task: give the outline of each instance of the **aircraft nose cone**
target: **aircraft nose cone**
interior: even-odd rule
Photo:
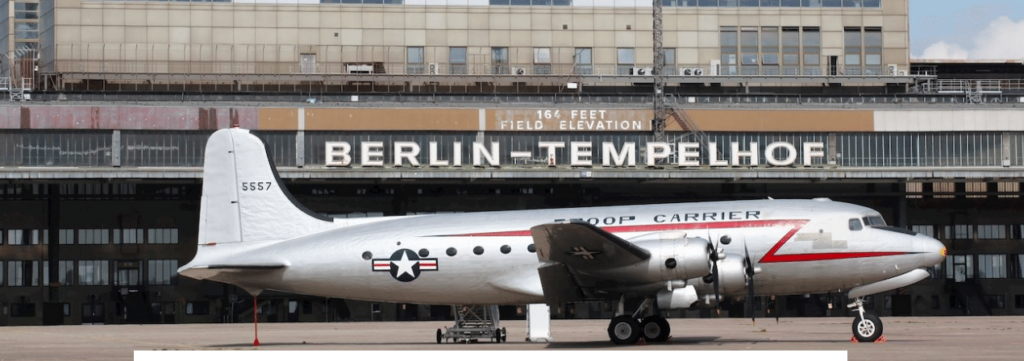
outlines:
[[[920,236],[917,242],[917,251],[924,257],[922,266],[926,267],[930,267],[943,262],[946,256],[946,247],[942,242],[930,237]]]

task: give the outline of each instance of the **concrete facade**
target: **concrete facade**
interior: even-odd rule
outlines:
[[[426,73],[431,62],[439,65],[438,74],[506,74],[514,68],[522,68],[529,74],[571,74],[587,66],[589,73],[609,75],[621,72],[621,66],[652,67],[651,3],[642,1],[577,1],[573,6],[497,6],[474,1],[441,5],[411,4],[395,5],[263,3],[147,2],[58,0],[42,2],[43,22],[41,72],[244,74],[348,73],[350,65],[369,64],[378,72],[389,74]],[[709,76],[718,63],[728,67],[723,61],[723,31],[753,34],[753,44],[733,44],[755,48],[737,51],[757,57],[747,64],[755,73],[779,74],[780,52],[779,33],[789,30],[817,33],[820,38],[801,52],[813,55],[795,66],[818,69],[817,74],[828,74],[829,57],[836,57],[839,71],[862,75],[893,64],[906,71],[909,65],[908,0],[884,0],[878,8],[824,8],[666,7],[664,13],[664,47],[674,51],[669,68],[702,68]],[[844,38],[844,31],[880,32],[879,60],[862,56],[858,65],[845,63],[851,45]],[[452,48],[464,48],[464,59],[451,59]],[[496,47],[506,49],[505,59],[494,59]],[[574,59],[579,49],[588,49],[587,60]],[[776,54],[770,61],[761,57],[764,53]],[[410,58],[410,47],[421,53]]]

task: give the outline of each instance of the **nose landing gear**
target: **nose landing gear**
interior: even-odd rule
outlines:
[[[879,341],[883,334],[883,324],[879,317],[871,313],[864,310],[863,303],[863,298],[857,298],[854,302],[847,306],[852,309],[856,308],[857,314],[852,324],[852,329],[854,337],[858,342],[867,343]]]

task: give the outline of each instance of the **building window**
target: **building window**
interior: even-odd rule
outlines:
[[[663,49],[663,75],[677,75],[676,60],[676,49],[672,48]]]
[[[866,28],[864,34],[864,53],[865,75],[899,75],[897,74],[885,74],[886,69],[883,69],[882,62],[883,37],[881,28]]]
[[[148,285],[170,285],[176,283],[177,276],[178,260],[149,260],[147,269]]]
[[[73,285],[74,279],[74,261],[59,261],[58,268],[59,266],[59,272],[58,281],[61,286],[69,286]],[[48,284],[54,281],[50,279],[49,272],[49,261],[43,261],[43,281]]]
[[[964,282],[968,279],[974,278],[973,257],[972,255],[955,255],[946,257],[946,279],[953,279],[957,282]]]
[[[973,225],[954,225],[952,226],[945,226],[945,236],[957,240],[973,240]]]
[[[4,262],[0,261],[0,286],[3,286],[4,284]]]
[[[178,244],[178,229],[149,229],[149,235],[148,244]]]
[[[79,286],[104,286],[109,285],[109,261],[103,260],[83,260],[78,262],[78,266]]]
[[[39,285],[38,261],[8,261],[8,286],[16,287],[35,286]]]
[[[736,27],[721,27],[720,34],[720,41],[721,63],[722,67],[720,71],[720,75],[738,75],[738,33]]]
[[[996,279],[1007,278],[1006,255],[978,255],[978,278],[989,279]]]
[[[38,3],[34,3],[16,2],[15,5],[15,19],[38,19]]]
[[[7,243],[10,245],[29,245],[48,244],[48,230],[13,229],[7,230]],[[41,233],[43,237],[40,237]]]
[[[449,74],[458,75],[462,75],[467,74],[467,51],[465,47],[451,47],[449,50]]]
[[[38,22],[15,22],[15,39],[38,39]]]
[[[140,244],[144,242],[144,236],[143,229],[131,228],[133,229],[126,229],[114,230],[114,244]]]
[[[1006,227],[1003,225],[978,225],[977,235],[979,240],[999,240],[1006,239]]]
[[[999,198],[1019,198],[1020,187],[1020,183],[1014,182],[999,182],[997,187],[999,194]]]
[[[109,244],[109,234],[108,230],[102,229],[82,229],[78,231],[78,244]]]
[[[743,75],[759,75],[759,56],[758,27],[742,27],[740,33],[741,71]]]
[[[551,48],[534,48],[533,67],[533,74],[543,75],[547,75],[552,74],[551,55]]]
[[[424,47],[407,47],[407,74],[424,74]]]
[[[1015,308],[1020,309],[1024,309],[1024,295],[1015,295]]]
[[[821,47],[821,40],[820,29],[816,27],[804,27],[802,37],[803,35],[803,75],[822,75],[820,47]]]
[[[780,63],[779,54],[780,36],[778,27],[762,27],[761,32],[761,53],[762,75],[780,75],[779,67]]]
[[[988,305],[990,309],[1005,309],[1005,295],[986,295],[985,300]]]
[[[631,71],[635,64],[635,56],[633,48],[617,48],[617,75],[631,75]]]
[[[934,233],[935,227],[932,225],[915,225],[911,227],[912,231],[925,235],[929,237],[936,238]]]
[[[862,34],[860,28],[846,28],[844,34],[845,56],[844,62],[845,66],[844,75],[862,75],[862,56],[863,52],[862,45]]]
[[[492,68],[491,74],[510,74],[508,47],[491,47],[491,64]]]
[[[576,48],[574,52],[574,62],[573,73],[575,74],[588,75],[593,73],[593,69],[592,48]]]
[[[1015,272],[1018,278],[1020,278],[1024,279],[1024,254],[1020,254],[1022,255],[1017,255],[1017,259],[1016,272]]]
[[[786,27],[782,29],[781,36],[783,75],[800,75],[799,67],[800,63],[800,37],[799,28],[793,27]]]
[[[75,230],[71,229],[59,229],[58,238],[60,244],[64,245],[68,245],[75,244]]]

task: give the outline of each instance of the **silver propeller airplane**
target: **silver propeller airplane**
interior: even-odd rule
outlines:
[[[349,299],[398,303],[484,305],[545,303],[550,304],[596,300],[619,301],[619,308],[607,331],[614,343],[630,344],[642,337],[651,343],[667,340],[671,329],[659,310],[713,307],[724,298],[752,298],[757,295],[793,295],[847,291],[856,315],[852,325],[854,336],[863,343],[877,340],[882,334],[882,321],[863,309],[864,296],[908,286],[929,276],[925,269],[943,261],[946,251],[941,241],[903,229],[887,227],[879,213],[868,208],[826,200],[759,200],[385,217],[362,219],[335,219],[319,215],[298,204],[284,187],[262,141],[244,129],[219,130],[210,137],[206,150],[197,255],[177,271],[182,275],[237,285],[255,296],[266,290]],[[624,299],[641,300],[636,310],[624,310]]]

